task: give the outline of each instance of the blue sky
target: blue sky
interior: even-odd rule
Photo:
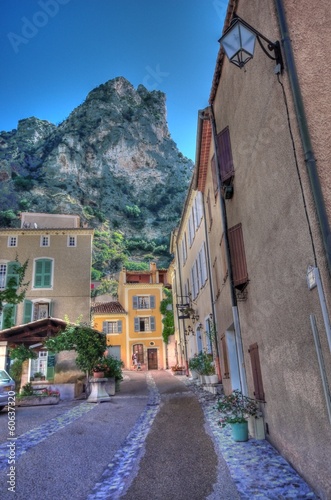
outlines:
[[[228,0],[2,0],[0,8],[0,53],[2,72],[0,83],[0,131],[9,131],[17,127],[18,120],[32,116],[57,124],[67,117],[73,109],[83,102],[88,93],[97,86],[117,76],[124,76],[136,87],[141,83],[151,90],[160,90],[166,93],[169,130],[180,151],[191,159],[195,159],[196,128],[198,110],[207,106],[219,45],[217,41],[221,35]]]

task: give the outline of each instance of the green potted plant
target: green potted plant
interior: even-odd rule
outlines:
[[[34,380],[37,381],[41,380],[43,376],[42,372],[35,372],[34,375]]]
[[[230,424],[232,431],[232,437],[234,441],[248,441],[248,418],[252,416],[256,417],[260,416],[259,406],[256,400],[243,395],[240,390],[235,390],[228,396],[224,395],[219,399],[216,407],[221,414],[221,417],[218,424],[222,427],[228,424]]]

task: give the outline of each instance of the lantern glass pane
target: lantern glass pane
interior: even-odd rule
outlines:
[[[240,33],[238,24],[237,24],[231,29],[230,29],[228,33],[222,37],[220,41],[221,45],[222,45],[227,57],[230,59],[240,50],[241,46],[240,37]]]
[[[244,51],[252,56],[254,55],[255,44],[256,36],[253,32],[239,23],[237,23],[241,26],[238,26],[240,31],[241,41],[241,47]]]

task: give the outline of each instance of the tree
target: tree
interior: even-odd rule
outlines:
[[[37,357],[36,353],[24,345],[22,344],[9,350],[9,355],[13,362],[10,367],[9,373],[16,382],[16,389],[18,393],[19,388],[21,381],[23,364],[26,360],[31,359],[36,359]]]
[[[162,320],[163,326],[163,330],[162,334],[165,344],[168,344],[169,337],[174,334],[174,316],[172,306],[173,302],[172,293],[168,289],[164,288],[163,290],[165,297],[161,302],[160,307],[160,313],[164,316]]]
[[[47,339],[44,344],[49,351],[57,353],[66,350],[73,350],[77,352],[76,364],[81,370],[87,372],[87,374],[91,373],[93,369],[105,352],[107,346],[106,341],[106,337],[104,334],[93,329],[90,325],[77,322],[74,324],[68,322],[65,330],[60,333],[56,337]]]
[[[22,266],[18,260],[18,256],[16,256],[15,261],[11,269],[11,274],[9,278],[6,283],[4,290],[0,290],[0,315],[4,310],[4,319],[3,324],[7,327],[11,327],[11,319],[14,306],[20,303],[24,300],[26,292],[29,282],[24,282],[26,270],[28,265],[28,260],[26,260]]]

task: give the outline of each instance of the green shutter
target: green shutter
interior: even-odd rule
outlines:
[[[51,287],[52,265],[52,261],[48,259],[40,259],[36,261],[35,266],[35,281],[34,286],[37,288],[49,288]]]
[[[119,320],[117,323],[117,331],[118,333],[122,333],[122,320]]]
[[[24,303],[24,313],[23,320],[24,324],[27,323],[31,322],[32,318],[32,308],[33,304],[32,301],[28,300],[25,300]]]
[[[154,331],[155,329],[155,318],[156,317],[152,316],[150,318],[150,327],[151,331]]]
[[[151,296],[150,297],[150,308],[153,309],[155,308],[155,296],[153,295]]]
[[[6,286],[17,284],[16,285],[17,288],[18,284],[19,277],[17,273],[17,266],[20,265],[16,262],[9,262],[7,266]]]
[[[7,329],[10,328],[15,325],[16,317],[16,306],[11,304],[6,304],[3,308],[3,329]]]
[[[108,332],[108,323],[107,321],[103,321],[103,333],[107,334]]]
[[[138,298],[137,296],[133,296],[133,309],[138,309]]]
[[[48,381],[53,380],[54,380],[55,372],[55,353],[49,352],[48,351],[47,366],[46,377]]]
[[[139,332],[140,330],[140,326],[139,317],[135,317],[134,320],[134,330],[135,332]]]

